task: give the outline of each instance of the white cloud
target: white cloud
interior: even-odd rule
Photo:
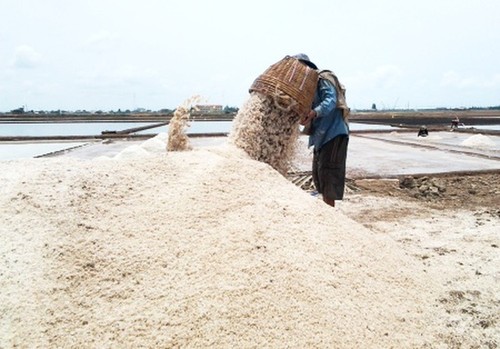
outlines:
[[[16,13],[16,16],[5,16],[0,23],[0,41],[4,50],[0,49],[0,110],[9,110],[25,103],[35,105],[27,92],[50,82],[56,86],[39,91],[40,107],[78,109],[129,107],[134,93],[138,105],[149,108],[173,107],[192,94],[202,94],[215,103],[238,105],[248,96],[248,88],[256,77],[285,54],[306,51],[320,66],[333,68],[347,88],[349,101],[361,108],[372,103],[449,106],[498,104],[500,92],[500,49],[491,43],[498,41],[500,0],[486,0],[484,6],[474,5],[472,1],[457,2],[421,0],[417,3],[391,0],[380,2],[363,1],[365,8],[360,14],[359,5],[324,1],[325,10],[320,13],[298,1],[284,9],[281,2],[258,0],[246,4],[224,1],[207,2],[200,0],[170,1],[153,0],[143,1],[70,1],[9,0],[2,2],[4,13]],[[322,37],[315,37],[315,26],[297,28],[296,24],[309,19],[325,23],[330,31],[336,27],[352,29],[347,36],[335,36],[336,45],[323,45]],[[331,12],[338,4],[343,15],[332,25]],[[280,39],[285,45],[272,45],[261,40],[265,37]],[[254,26],[252,21],[244,18],[258,18],[268,22],[268,26]],[[352,26],[352,17],[363,22],[365,26]],[[14,31],[19,17],[24,19],[22,28]],[[23,85],[25,80],[34,81],[34,88]],[[214,18],[225,19],[215,23]]]
[[[118,35],[117,35],[105,30],[104,30],[90,36],[85,42],[86,45],[93,46],[97,46],[105,44],[118,38]]]
[[[486,81],[485,87],[500,87],[500,74],[496,74]]]
[[[15,54],[13,62],[13,66],[17,68],[34,68],[40,63],[41,59],[41,54],[31,47],[26,45],[22,45],[15,48]]]
[[[85,71],[78,74],[77,82],[82,85],[86,86],[101,87],[110,87],[147,84],[154,80],[157,75],[154,70],[147,68],[140,68],[130,65],[121,65],[111,69],[102,69],[90,71]]]
[[[378,67],[374,70],[370,72],[358,72],[355,76],[347,77],[345,79],[347,84],[358,89],[365,88],[390,88],[398,85],[403,74],[401,69],[399,67],[392,65],[383,65]]]
[[[500,74],[496,74],[486,77],[483,76],[465,77],[454,71],[449,71],[444,73],[441,79],[441,86],[445,87],[466,88],[493,88],[500,87]]]
[[[97,53],[103,57],[109,55],[113,55],[120,46],[120,37],[118,34],[105,30],[103,30],[87,36],[79,46],[84,52],[88,52]]]

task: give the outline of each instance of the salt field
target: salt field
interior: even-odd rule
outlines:
[[[457,183],[458,195],[447,189],[454,206],[434,209],[394,197],[401,194],[398,176],[426,176],[456,173],[485,173],[495,177],[500,168],[500,135],[439,131],[422,138],[414,132],[386,126],[352,124],[347,159],[347,177],[362,188],[383,189],[385,196],[364,196],[350,190],[334,209],[297,187],[266,164],[249,159],[247,155],[229,145],[227,136],[193,136],[194,125],[188,129],[191,151],[166,152],[167,127],[157,127],[158,134],[147,138],[118,138],[80,142],[0,143],[0,162],[2,186],[0,259],[5,267],[0,276],[2,290],[0,312],[1,347],[95,347],[100,345],[126,347],[277,347],[287,342],[293,347],[324,347],[325,342],[340,348],[365,347],[402,347],[429,348],[459,342],[471,348],[483,342],[487,348],[498,341],[497,283],[500,264],[498,257],[498,185],[488,177],[479,177],[468,189]],[[301,135],[292,165],[294,171],[310,172],[312,157],[307,136]],[[456,207],[458,199],[490,206],[471,210]],[[216,124],[200,133],[221,132],[231,124]],[[433,191],[446,190],[441,182]],[[479,185],[486,186],[478,195]]]
[[[104,131],[120,131],[147,126],[152,126],[158,123],[118,122],[92,122],[88,123],[41,123],[1,124],[0,131],[0,136],[35,136],[39,137],[62,136],[75,136],[100,135]],[[46,142],[42,141],[30,142],[25,141],[21,143],[17,142],[0,142],[0,160],[10,160],[20,158],[27,158],[40,156],[49,153],[60,151],[84,144],[88,144],[90,142],[55,142],[57,141]],[[232,126],[232,121],[218,121],[214,122],[206,121],[190,122],[186,132],[193,135],[205,133],[228,133]],[[393,127],[384,125],[376,125],[352,123],[351,130],[393,130]],[[168,126],[161,126],[131,133],[141,135],[150,134],[154,135],[159,133],[166,132]]]
[[[32,158],[56,152],[66,149],[68,150],[88,144],[88,142],[40,142],[32,143],[10,142],[8,143],[0,143],[0,161],[5,160],[10,160]]]
[[[77,1],[1,0],[0,39],[0,349],[500,349],[500,56],[500,0],[474,1],[200,1]]]
[[[500,169],[500,136],[443,131],[431,132],[428,137],[417,137],[416,133],[385,125],[350,123],[351,134],[348,152],[347,167],[348,177],[375,177],[425,173],[440,173],[460,171],[479,171]],[[114,157],[130,146],[143,144],[144,140],[113,139],[105,141],[93,140],[79,142],[69,141],[60,142],[54,141],[18,142],[0,143],[0,161],[44,156],[61,156],[91,159],[102,156]],[[153,124],[143,123],[95,123],[91,124],[57,124],[37,125],[36,132],[41,132],[46,135],[53,134],[79,134],[93,133],[97,134],[106,129],[119,130]],[[217,122],[191,122],[186,132],[193,135],[204,133],[228,133],[232,125],[232,121],[221,121]],[[301,136],[299,150],[295,164],[295,170],[309,171],[313,153],[307,148],[307,136]],[[193,137],[191,141],[194,147],[219,145],[226,142],[226,137]],[[166,134],[167,125],[138,132],[148,134]],[[35,135],[35,130],[29,126],[20,133],[27,135]],[[357,131],[378,131],[367,133],[357,133]],[[4,134],[8,132],[3,128]]]
[[[500,150],[485,151],[481,148],[459,147],[468,153],[457,151],[450,151],[444,147],[428,148],[409,143],[399,142],[395,143],[386,141],[392,139],[389,135],[381,139],[351,136],[351,140],[347,162],[348,173],[353,177],[371,177],[375,178],[391,176],[455,172],[468,172],[490,170],[500,170]],[[496,154],[495,158],[485,158],[485,154]],[[460,144],[458,139],[456,144]]]
[[[500,136],[488,136],[447,132],[436,132],[425,138],[418,137],[413,133],[404,132],[400,133],[393,132],[389,133],[351,134],[348,151],[347,166],[348,177],[374,177],[395,176],[407,174],[439,173],[466,171],[500,170]],[[59,154],[64,157],[86,159],[101,157],[113,158],[125,151],[132,157],[134,146],[136,150],[143,144],[148,145],[144,140],[113,140],[104,142],[93,142]],[[301,136],[297,156],[294,164],[296,169],[302,171],[309,171],[313,152],[307,147],[307,136]],[[227,142],[226,137],[197,137],[191,139],[191,144],[195,147],[208,147],[221,145]],[[157,137],[165,141],[167,133],[161,133]]]
[[[62,136],[74,136],[99,135],[103,132],[116,132],[138,128],[157,125],[158,122],[78,122],[69,122],[59,123],[55,122],[37,123],[32,123],[27,122],[23,123],[0,123],[0,137],[11,136],[35,136],[39,137]],[[192,121],[187,132],[195,134],[200,133],[229,132],[232,122],[230,121]],[[168,126],[161,126],[131,133],[134,134],[144,134],[159,133]]]
[[[121,131],[137,127],[154,125],[156,123],[143,123],[132,122],[128,123],[60,123],[38,124],[1,124],[0,131],[0,136],[68,136],[99,135],[104,131]],[[383,139],[405,143],[411,143],[417,145],[432,145],[445,148],[460,147],[462,142],[471,137],[469,133],[433,132],[428,138],[417,138],[413,132],[397,132],[405,129],[387,125],[354,123],[349,124],[351,132],[366,131],[381,131],[381,133],[370,134],[371,138]],[[45,154],[62,151],[86,144],[92,144],[97,148],[99,141],[72,142],[42,141],[26,142],[0,142],[0,160],[8,160],[41,156]],[[186,132],[192,135],[215,133],[228,133],[232,126],[232,121],[220,121],[214,122],[202,121],[190,122]],[[167,131],[167,125],[131,133],[141,135],[154,135]],[[498,151],[499,136],[492,136],[487,136],[495,145],[488,150],[486,145],[484,150],[493,155]],[[500,127],[490,125],[484,129],[495,130]],[[463,148],[465,152],[471,149]],[[477,147],[473,143],[472,148]],[[104,151],[105,147],[99,147]]]
[[[152,125],[155,123],[131,122],[127,123],[121,122],[89,122],[75,123],[71,122],[57,123],[53,122],[37,123],[27,123],[2,123],[0,129],[0,136],[36,136],[40,137],[59,136],[74,136],[95,135],[99,135],[104,131],[118,131],[145,126]]]

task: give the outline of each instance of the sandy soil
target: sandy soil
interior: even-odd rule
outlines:
[[[225,145],[165,154],[155,150],[166,145],[150,141],[147,147],[131,149],[117,157],[88,160],[56,158],[0,162],[0,238],[0,289],[0,348],[160,348],[470,348],[497,348],[500,344],[499,317],[499,189],[497,176],[475,178],[476,186],[456,191],[453,180],[461,181],[461,189],[473,182],[448,177],[440,190],[436,183],[426,186],[421,179],[407,180],[401,189],[399,181],[357,181],[350,183],[345,200],[334,209],[297,187],[266,164],[249,159],[243,152]]]
[[[451,175],[380,180],[358,180],[348,182],[349,194],[341,206],[341,211],[373,232],[389,236],[397,242],[402,250],[419,264],[422,271],[428,274],[444,288],[436,305],[444,315],[443,329],[432,347],[459,348],[497,348],[500,343],[500,289],[499,285],[500,271],[500,177],[497,173],[487,174]]]

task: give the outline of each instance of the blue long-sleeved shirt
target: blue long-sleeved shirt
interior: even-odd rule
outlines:
[[[312,107],[316,112],[316,116],[313,121],[312,126],[313,133],[309,137],[309,147],[314,146],[315,151],[319,151],[323,145],[338,136],[349,134],[349,129],[347,124],[343,118],[341,109],[336,108],[337,98],[336,88],[328,81],[324,79],[320,79],[316,91]]]

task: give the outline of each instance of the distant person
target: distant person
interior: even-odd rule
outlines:
[[[422,126],[421,126],[418,132],[417,136],[420,137],[427,137],[428,135],[428,130],[426,126],[424,125]]]
[[[309,113],[301,121],[302,126],[310,124],[309,137],[309,147],[314,146],[312,169],[312,175],[314,184],[318,193],[322,195],[324,202],[333,207],[335,206],[335,200],[342,200],[344,195],[347,149],[349,138],[349,129],[347,121],[348,110],[343,93],[343,87],[332,73],[328,71],[320,71],[314,100]],[[313,69],[318,70],[317,66],[311,62],[308,56],[303,53],[292,56]]]
[[[451,127],[452,131],[453,129],[457,129],[459,125],[460,121],[458,117],[459,116],[455,116],[455,117],[451,122]]]

